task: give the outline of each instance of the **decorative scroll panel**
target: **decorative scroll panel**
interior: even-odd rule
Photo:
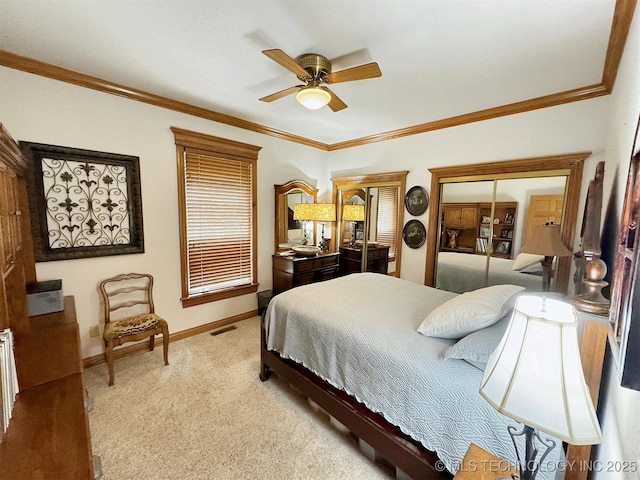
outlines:
[[[33,178],[29,188],[35,256],[38,261],[56,260],[131,253],[140,253],[144,251],[140,186],[138,157],[22,142],[21,147],[33,166]]]

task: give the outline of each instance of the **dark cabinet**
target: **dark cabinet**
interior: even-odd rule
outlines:
[[[328,253],[309,257],[303,257],[291,255],[284,255],[277,254],[273,255],[272,267],[273,283],[273,295],[277,294],[294,287],[331,279],[337,277],[339,262],[338,264],[339,253]]]
[[[340,247],[340,276],[362,271],[362,249],[355,247],[346,247]],[[370,272],[388,274],[389,246],[384,246],[380,245],[375,247],[368,247],[367,252],[367,266],[366,271]]]

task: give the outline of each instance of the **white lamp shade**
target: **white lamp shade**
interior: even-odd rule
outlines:
[[[327,105],[331,100],[331,94],[324,89],[317,87],[307,87],[300,89],[296,95],[296,100],[302,105],[309,109],[315,110]]]
[[[501,342],[489,359],[480,387],[480,394],[497,410],[519,422],[575,445],[588,445],[601,443],[602,436],[589,391],[584,379],[579,352],[575,312],[570,305],[559,300],[536,295],[523,295],[518,298],[510,324]]]

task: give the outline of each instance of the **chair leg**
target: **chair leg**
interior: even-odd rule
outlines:
[[[114,377],[113,354],[113,341],[105,341],[105,356],[108,367],[109,373],[109,386],[114,385]]]
[[[163,338],[163,349],[164,359],[165,365],[169,365],[168,357],[169,341],[169,336],[168,327],[164,327],[162,332]]]
[[[152,351],[154,350],[155,344],[155,334],[152,334],[149,338],[149,350]]]

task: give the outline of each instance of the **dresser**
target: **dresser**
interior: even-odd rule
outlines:
[[[362,258],[362,248],[342,246],[339,250],[340,252],[340,262],[339,275],[361,272]],[[367,266],[366,271],[369,272],[388,274],[388,264],[389,246],[380,245],[375,247],[368,247],[367,252]]]
[[[309,257],[275,254],[272,258],[273,292],[274,295],[297,286],[309,284],[334,278],[337,276],[339,265],[339,253],[327,253]]]

